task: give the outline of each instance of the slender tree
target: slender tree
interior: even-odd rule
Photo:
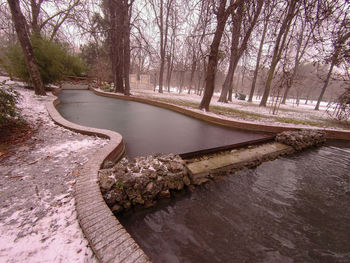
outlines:
[[[256,3],[256,9],[252,7],[254,14],[253,16],[248,16],[247,12],[249,7],[246,1],[238,1],[237,4],[238,7],[235,13],[232,13],[232,26],[231,53],[230,60],[229,69],[224,82],[219,100],[221,102],[232,101],[232,88],[233,78],[238,62],[241,57],[243,53],[247,48],[248,41],[255,26],[263,6],[264,0],[257,0]],[[248,24],[246,27],[246,32],[242,32],[244,20],[245,13],[248,18]]]
[[[230,0],[228,7],[226,7],[227,3],[227,0],[220,0],[219,5],[215,11],[216,16],[217,24],[212,42],[210,47],[210,51],[208,63],[206,70],[205,90],[199,108],[203,110],[209,111],[209,107],[212,96],[214,91],[215,81],[215,77],[217,69],[220,42],[224,31],[227,20],[229,16],[237,7],[237,6],[234,0]]]
[[[35,94],[40,95],[46,95],[45,90],[41,76],[36,62],[34,56],[32,47],[29,38],[27,30],[27,26],[25,18],[22,13],[20,7],[19,0],[7,0],[11,11],[13,24],[14,23],[18,38],[22,48],[23,53],[29,74],[30,74],[30,78],[34,86]]]
[[[163,79],[165,64],[166,56],[166,52],[168,44],[169,25],[170,13],[172,10],[173,0],[149,0],[155,17],[156,17],[156,23],[158,27],[160,36],[160,58],[159,81],[159,93],[163,93]]]
[[[277,37],[275,43],[273,54],[266,82],[264,92],[261,100],[260,105],[266,107],[274,75],[277,65],[281,58],[286,42],[289,31],[293,20],[299,9],[298,0],[290,0],[287,4],[287,11],[284,17],[281,25],[279,29]]]

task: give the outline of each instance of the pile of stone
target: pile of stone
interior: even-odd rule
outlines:
[[[326,141],[324,132],[317,130],[302,130],[298,131],[286,131],[278,134],[275,139],[276,141],[292,147],[296,150],[299,151],[306,148],[319,145],[325,142]]]
[[[170,154],[166,155],[157,154],[144,157],[135,158],[132,162],[125,158],[111,168],[99,170],[99,180],[101,191],[106,202],[113,212],[117,213],[129,209],[133,206],[140,206],[150,207],[156,204],[157,200],[161,198],[169,198],[172,191],[179,191],[183,189],[185,185],[190,185],[191,183],[186,171],[185,162],[177,155]]]

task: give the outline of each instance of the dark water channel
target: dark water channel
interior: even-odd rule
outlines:
[[[350,192],[350,143],[339,145],[334,143],[288,157],[264,163],[255,169],[242,171],[201,187],[170,200],[164,201],[155,208],[144,211],[135,211],[118,218],[154,262],[325,262],[350,262]]]
[[[263,138],[268,136],[265,134],[231,129],[209,124],[205,122],[179,114],[169,110],[141,103],[133,102],[98,96],[92,92],[87,90],[63,90],[59,95],[60,103],[57,108],[63,117],[72,122],[91,127],[109,129],[121,133],[126,144],[126,152],[129,157],[141,156],[153,153],[173,153],[177,154],[191,152],[244,142]]]

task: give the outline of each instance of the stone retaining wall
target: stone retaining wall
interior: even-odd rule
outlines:
[[[261,124],[257,124],[253,122],[245,121],[238,121],[223,119],[218,117],[210,116],[188,109],[183,108],[175,105],[157,101],[138,97],[120,95],[122,94],[109,93],[94,89],[95,88],[90,88],[96,95],[133,101],[144,103],[168,109],[175,111],[182,114],[202,120],[211,123],[227,127],[240,129],[247,130],[264,132],[273,133],[279,133],[285,131],[296,131],[302,128],[294,127],[282,126]],[[343,131],[327,129],[313,128],[304,128],[302,129],[319,130],[325,132],[326,138],[329,139],[335,139],[350,140],[350,131]]]
[[[114,162],[118,160],[123,156],[125,149],[124,143],[121,135],[113,131],[91,128],[72,123],[64,119],[58,112],[55,107],[59,102],[58,98],[55,101],[47,103],[46,107],[50,115],[54,122],[68,129],[89,135],[93,135],[103,137],[109,139],[109,143],[101,149],[97,151],[93,157],[89,159],[80,172],[75,185],[75,197],[76,209],[79,223],[90,245],[100,262],[151,262],[147,256],[123,227],[106,204],[102,196],[98,182],[98,172],[104,162],[110,161]]]

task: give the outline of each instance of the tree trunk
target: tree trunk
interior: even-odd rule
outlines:
[[[30,0],[31,12],[32,20],[31,18],[31,23],[32,33],[37,36],[40,37],[40,27],[38,22],[40,10],[41,8],[41,0],[40,0],[37,4],[35,0]]]
[[[20,9],[19,0],[7,0],[11,11],[13,23],[14,23],[18,38],[21,45],[24,57],[30,77],[34,87],[35,94],[40,95],[46,95],[45,89],[42,80],[39,70],[34,57],[33,51],[26,29],[26,22],[24,17]]]
[[[115,19],[116,24],[115,37],[115,42],[110,43],[115,46],[116,50],[115,65],[115,88],[117,93],[124,93],[124,71],[123,73],[124,67],[124,34],[123,30],[124,26],[124,17],[123,6],[121,2],[122,1],[116,1],[115,3],[116,9],[113,11],[115,11],[116,21]]]
[[[164,1],[160,0],[159,28],[160,32],[160,62],[159,83],[159,93],[163,93],[163,80],[165,61],[166,50],[168,38],[169,17],[170,7],[172,3],[172,0],[169,0],[169,1],[166,6],[166,10],[165,21],[164,20]]]
[[[244,1],[240,1],[239,4],[237,12],[235,14],[231,13],[233,26],[231,34],[231,50],[229,68],[224,82],[222,88],[220,96],[218,101],[221,102],[227,103],[227,99],[228,97],[227,95],[229,90],[232,85],[233,77],[239,58],[238,55],[238,51],[239,41],[241,33],[241,28],[243,16],[244,5]]]
[[[247,47],[248,42],[254,27],[260,14],[263,4],[263,0],[259,0],[258,5],[253,18],[250,23],[248,28],[245,33],[245,34],[239,47],[239,43],[241,38],[241,31],[244,13],[244,9],[248,7],[245,6],[245,1],[240,1],[237,3],[238,9],[236,13],[232,13],[232,19],[233,25],[232,34],[231,51],[229,69],[224,82],[219,100],[219,102],[227,103],[227,101],[232,101],[232,88],[233,78],[238,62],[243,54]]]
[[[221,40],[225,27],[227,19],[231,12],[233,12],[234,6],[232,3],[233,1],[230,2],[230,6],[226,9],[225,8],[227,0],[220,0],[220,5],[217,14],[217,25],[212,43],[210,49],[209,59],[206,72],[206,77],[204,94],[200,104],[199,108],[204,110],[209,111],[209,105],[214,91],[215,83],[215,77],[217,69],[218,59],[218,51]]]
[[[325,81],[320,94],[316,105],[314,110],[319,110],[320,104],[321,102],[327,87],[328,87],[329,82],[333,69],[335,65],[336,59],[333,57],[328,73]]]
[[[115,91],[119,93],[124,93],[123,72],[123,60],[124,56],[123,43],[123,32],[122,28],[123,28],[122,24],[124,23],[121,10],[122,10],[122,6],[120,2],[116,2],[112,0],[108,0],[108,5],[110,16],[109,44],[110,48],[112,67],[113,79]]]
[[[267,27],[268,23],[269,22],[265,21],[263,30],[262,37],[260,41],[259,48],[256,65],[254,72],[253,81],[252,79],[252,84],[249,97],[248,102],[252,102],[256,85],[260,64],[264,43],[267,31]]]
[[[189,94],[191,94],[191,90],[193,85],[194,74],[196,70],[196,65],[197,61],[196,60],[195,52],[193,49],[193,53],[192,64],[190,78],[188,93]]]
[[[280,59],[282,54],[289,31],[291,24],[292,21],[296,13],[295,12],[296,7],[298,0],[291,0],[289,3],[287,14],[284,19],[279,31],[275,44],[274,51],[266,83],[265,88],[260,105],[266,107],[274,75],[275,70]]]
[[[130,82],[129,78],[130,70],[130,25],[131,7],[128,6],[128,1],[124,0],[123,6],[124,16],[124,24],[123,22],[124,28],[123,41],[124,47],[123,45],[124,55],[124,72],[123,70],[124,76],[124,80],[125,86],[124,95],[130,96]]]

